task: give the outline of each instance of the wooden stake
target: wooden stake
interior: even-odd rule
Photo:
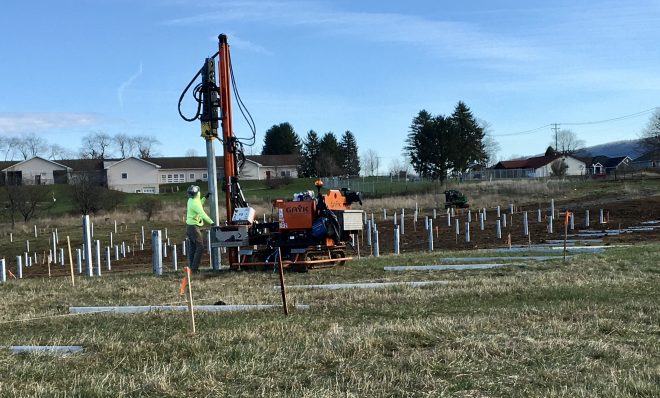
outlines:
[[[68,252],[70,263],[70,270],[72,286],[76,287],[75,286],[74,268],[70,240],[69,236],[67,236],[67,240]]]
[[[278,247],[278,262],[279,274],[281,289],[281,293],[284,313],[287,317],[289,313],[288,308],[286,294],[284,278],[283,270],[283,266],[281,256],[281,249],[282,248]]]
[[[187,281],[188,301],[188,306],[191,318],[191,322],[192,334],[195,334],[196,332],[194,313],[193,306],[193,300],[191,282],[191,271],[189,267],[185,267]]]

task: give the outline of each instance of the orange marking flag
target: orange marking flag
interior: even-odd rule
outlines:
[[[568,224],[571,214],[571,212],[567,211],[566,210],[565,217],[565,224]]]
[[[188,267],[184,267],[185,276],[184,277],[181,282],[180,289],[180,296],[183,296],[188,283],[188,279],[190,274],[190,271]]]

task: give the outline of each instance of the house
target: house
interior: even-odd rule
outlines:
[[[552,175],[552,166],[553,162],[558,161],[562,162],[567,166],[565,175],[584,175],[586,172],[586,162],[569,155],[546,155],[524,159],[505,161],[501,161],[491,168],[494,170],[500,170],[519,171],[517,176],[522,177],[548,177]]]
[[[650,151],[634,159],[631,163],[631,167],[638,169],[660,169],[660,151]]]
[[[155,194],[159,193],[158,172],[161,166],[140,158],[131,157],[115,161],[104,161],[104,167],[106,171],[108,189],[131,193],[150,193]]]
[[[618,171],[626,169],[630,166],[631,158],[627,156],[614,157],[612,158],[605,156],[597,156],[592,158],[590,162],[588,167],[591,174],[596,176],[601,175],[609,175],[614,174]]]
[[[95,184],[102,185],[114,190],[133,193],[160,193],[160,184],[183,183],[191,183],[208,180],[207,157],[164,157],[144,159],[133,157],[122,159],[77,159],[54,161],[38,157],[23,161],[0,162],[0,184],[11,183],[35,183],[39,184],[70,183],[79,178],[91,178]],[[297,178],[298,155],[263,155],[261,156],[247,156],[240,164],[240,177],[244,180],[264,180],[274,178]],[[216,157],[216,169],[219,180],[224,174],[224,157]]]
[[[71,168],[60,163],[37,156],[20,162],[12,162],[13,164],[8,165],[1,170],[3,183],[14,184],[18,183],[22,184],[37,185],[41,185],[52,184],[58,182],[66,181],[66,176],[70,173]]]

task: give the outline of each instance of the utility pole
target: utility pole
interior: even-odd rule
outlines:
[[[557,123],[554,123],[553,126],[552,130],[554,131],[555,145],[555,152],[559,152],[558,149],[558,134],[559,128]]]

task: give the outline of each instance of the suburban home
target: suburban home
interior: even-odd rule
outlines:
[[[556,161],[563,162],[567,166],[565,175],[586,175],[586,164],[585,162],[570,155],[547,155],[518,160],[500,161],[491,170],[512,170],[521,171],[519,177],[548,177],[552,175],[552,163]]]
[[[67,177],[71,170],[71,168],[60,163],[37,156],[20,162],[14,162],[1,170],[3,183],[14,184],[18,183],[30,185],[41,185],[66,182]]]
[[[612,158],[605,156],[597,156],[592,158],[590,162],[588,167],[591,174],[595,176],[599,176],[615,174],[617,171],[621,171],[626,169],[630,166],[631,158],[627,156],[613,157]]]
[[[106,171],[108,189],[131,193],[150,193],[155,194],[159,193],[158,176],[158,170],[160,166],[144,159],[131,157],[115,161],[104,161],[104,167]]]
[[[37,184],[70,183],[79,178],[90,178],[96,184],[106,186],[110,189],[133,193],[160,193],[160,184],[183,183],[191,183],[208,180],[208,173],[206,157],[163,157],[144,159],[133,157],[122,159],[77,159],[53,161],[38,157],[22,161],[0,162],[0,184]],[[243,180],[262,180],[278,178],[297,178],[298,155],[261,155],[259,156],[247,156],[242,165],[240,176]],[[217,176],[221,179],[224,174],[224,157],[216,157]]]
[[[660,151],[650,151],[635,159],[631,162],[631,166],[636,169],[660,169]]]

